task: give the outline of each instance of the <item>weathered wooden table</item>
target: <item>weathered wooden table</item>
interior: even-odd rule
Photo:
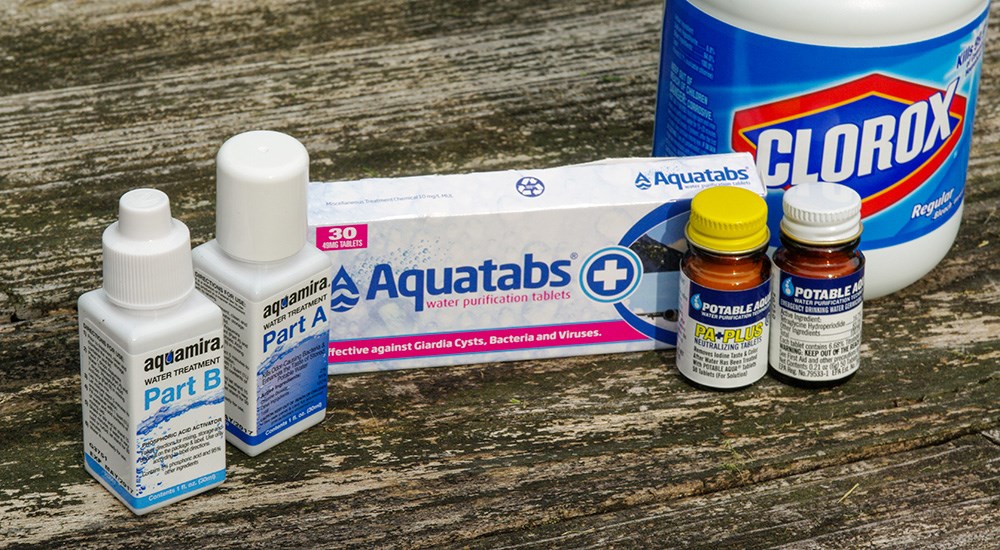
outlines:
[[[501,2],[358,0],[338,2],[193,1],[176,3],[107,0],[8,2],[0,13],[0,546],[308,547],[322,545],[396,546],[899,547],[1000,548],[1000,247],[1000,87],[1000,40],[993,31],[986,56],[963,231],[950,255],[932,274],[904,292],[866,305],[864,368],[850,383],[831,391],[804,391],[766,379],[748,390],[727,394],[696,391],[679,381],[671,352],[481,365],[332,378],[326,423],[253,460],[230,448],[228,480],[221,488],[140,519],[133,516],[83,471],[75,303],[77,295],[100,284],[100,234],[114,218],[117,198],[129,188],[154,185],[171,195],[175,215],[189,225],[197,245],[214,233],[213,155],[227,136],[263,127],[295,134],[310,148],[314,180],[554,165],[649,153],[662,5],[660,0]]]

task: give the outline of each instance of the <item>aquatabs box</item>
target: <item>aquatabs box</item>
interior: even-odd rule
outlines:
[[[679,261],[685,249],[684,234],[691,199],[700,189],[720,185],[745,187],[763,196],[765,191],[749,154],[730,154],[679,159],[623,159],[561,168],[311,184],[309,194],[309,239],[332,258],[330,374],[654,349],[675,345]]]

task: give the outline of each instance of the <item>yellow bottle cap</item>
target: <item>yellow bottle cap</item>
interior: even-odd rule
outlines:
[[[686,229],[686,236],[692,244],[710,250],[727,253],[745,252],[757,249],[766,244],[770,238],[767,226],[767,205],[761,197],[747,189],[727,186],[707,188],[699,192],[692,201],[690,219]]]

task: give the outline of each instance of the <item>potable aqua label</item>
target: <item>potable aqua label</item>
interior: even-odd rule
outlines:
[[[775,267],[772,279],[773,283],[772,336],[770,343],[771,366],[778,371],[797,379],[816,382],[840,379],[856,371],[860,364],[864,278],[864,270],[842,277],[818,279],[795,276]]]
[[[767,341],[769,333],[769,314],[771,302],[770,281],[745,290],[724,291],[708,288],[692,281],[682,272],[680,279],[677,360],[678,369],[692,381],[707,386],[721,388],[732,388],[744,386],[761,378],[767,369]]]

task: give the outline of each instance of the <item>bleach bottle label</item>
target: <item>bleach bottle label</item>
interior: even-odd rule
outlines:
[[[875,47],[841,47],[789,41],[747,31],[708,15],[689,0],[671,0],[666,3],[653,153],[658,156],[685,156],[735,151],[752,153],[767,188],[773,246],[777,246],[782,192],[790,186],[813,181],[847,184],[861,194],[865,230],[861,247],[866,250],[892,247],[934,232],[960,212],[969,154],[977,89],[985,40],[987,9],[959,29],[922,41]]]

